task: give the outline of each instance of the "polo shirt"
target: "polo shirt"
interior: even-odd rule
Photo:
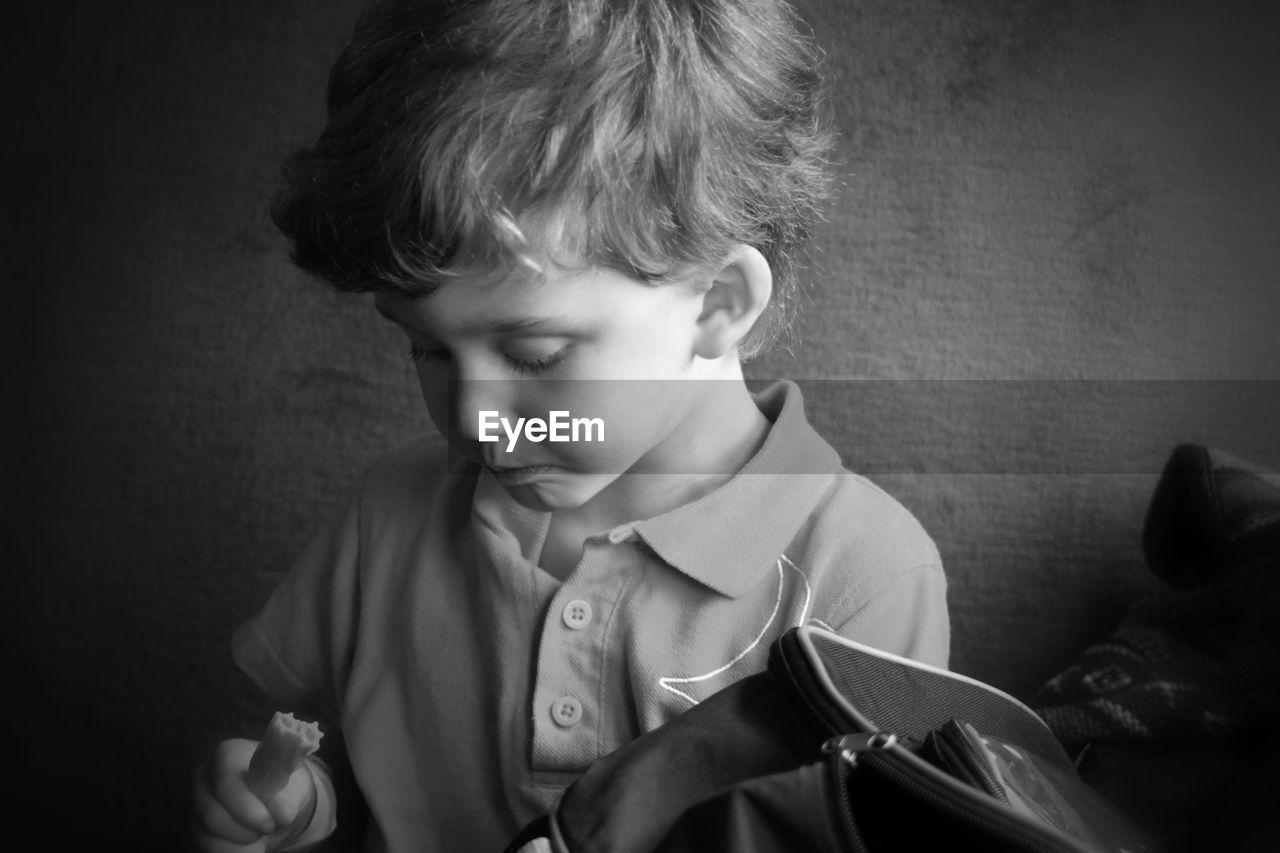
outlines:
[[[577,568],[562,582],[536,565],[551,517],[516,504],[484,469],[450,466],[442,441],[419,438],[393,451],[358,479],[333,508],[264,607],[232,639],[236,661],[281,707],[341,726],[358,782],[371,808],[369,851],[501,850],[527,821],[550,810],[560,794],[590,763],[660,725],[739,678],[764,669],[770,643],[791,626],[815,622],[857,641],[945,668],[949,645],[946,583],[934,544],[911,513],[870,481],[844,470],[835,451],[807,424],[798,387],[783,381],[758,394],[756,403],[771,423],[765,442],[744,468],[713,492],[665,514],[616,527],[587,539]]]

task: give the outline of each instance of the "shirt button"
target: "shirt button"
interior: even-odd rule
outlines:
[[[591,620],[593,613],[590,605],[586,600],[576,599],[567,603],[562,612],[562,619],[565,626],[572,630],[580,630],[587,626]]]
[[[633,531],[629,528],[622,528],[609,531],[607,535],[608,541],[613,544],[619,544],[629,539]]]
[[[564,728],[571,728],[579,722],[582,716],[582,704],[573,697],[560,697],[551,704],[551,715],[554,723],[558,726]]]

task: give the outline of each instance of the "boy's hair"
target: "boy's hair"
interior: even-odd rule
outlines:
[[[547,249],[558,246],[587,262],[609,267],[655,284],[721,260],[732,243],[755,245],[775,270],[774,300],[739,351],[749,357],[785,327],[792,311],[795,261],[817,219],[828,184],[826,154],[831,140],[820,107],[818,53],[783,0],[400,0],[377,3],[366,11],[329,77],[327,125],[315,144],[290,157],[272,215],[291,242],[294,263],[345,291],[388,290],[423,296],[452,278],[489,274],[529,257],[524,231],[535,228]]]

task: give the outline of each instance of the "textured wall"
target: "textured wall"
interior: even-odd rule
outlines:
[[[1208,441],[1280,467],[1276,394],[1265,383],[1225,385],[1222,380],[1280,380],[1280,179],[1277,63],[1264,41],[1278,21],[1259,4],[1213,2],[810,0],[800,5],[827,47],[840,137],[841,187],[819,241],[797,347],[760,358],[751,374],[806,379],[814,419],[855,466],[868,470],[918,514],[938,539],[952,581],[956,667],[1023,695],[1111,622],[1132,596],[1150,588],[1136,539],[1158,467],[1175,441]],[[214,738],[266,718],[229,663],[227,633],[259,603],[336,490],[385,447],[426,426],[400,342],[359,299],[337,298],[291,271],[264,211],[280,153],[319,129],[323,76],[355,13],[337,2],[59,3],[56,12],[27,12],[14,47],[6,163],[12,169],[5,349],[7,479],[15,507],[5,515],[12,572],[3,624],[18,770],[31,773],[29,824],[48,834],[113,839],[131,849],[171,849],[189,766]]]

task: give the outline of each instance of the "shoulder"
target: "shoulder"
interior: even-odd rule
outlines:
[[[843,564],[858,567],[864,575],[876,576],[896,574],[925,566],[942,566],[937,547],[916,516],[891,495],[867,478],[842,469],[834,475],[808,521],[803,549],[820,562],[838,561]]]
[[[415,508],[419,512],[424,506],[443,500],[451,500],[465,492],[468,505],[470,494],[474,489],[478,473],[477,467],[457,456],[440,436],[422,433],[387,451],[368,468],[358,482],[361,505],[386,509],[401,506]]]
[[[320,520],[315,540],[341,541],[361,550],[384,547],[388,543],[425,531],[432,537],[440,536],[442,530],[454,530],[466,527],[479,472],[477,467],[458,458],[441,439],[433,435],[419,435],[391,448],[360,473]]]
[[[844,575],[874,585],[876,573],[903,571],[929,564],[941,564],[935,545],[915,516],[896,499],[867,478],[843,468],[838,452],[808,424],[800,391],[794,383],[780,381],[758,394],[757,403],[774,424],[768,441],[754,462],[765,473],[787,472],[804,475],[769,482],[770,518],[788,516],[780,529],[795,530],[786,555],[794,561],[800,555],[813,562],[845,565]]]
[[[896,499],[866,478],[843,470],[837,474],[810,519],[805,535],[792,544],[796,556],[787,554],[807,576],[814,591],[814,619],[853,640],[945,668],[949,657],[949,619],[947,611],[947,583],[938,549],[918,519]]]
[[[387,450],[370,465],[367,475],[380,481],[393,482],[398,478],[403,479],[424,473],[445,473],[450,467],[450,452],[446,442],[437,435],[425,433],[414,436]]]

